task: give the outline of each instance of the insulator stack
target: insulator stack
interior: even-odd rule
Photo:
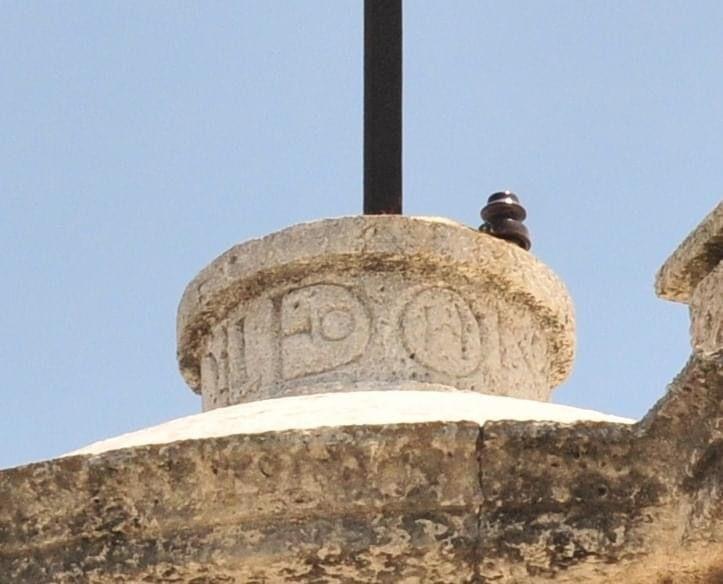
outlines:
[[[510,241],[526,250],[530,250],[531,242],[529,231],[523,223],[527,215],[525,208],[521,205],[517,195],[509,191],[493,193],[488,199],[488,203],[481,211],[481,217],[484,222],[480,227],[480,231],[487,233],[496,237]]]

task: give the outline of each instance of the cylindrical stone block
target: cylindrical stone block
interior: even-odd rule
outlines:
[[[530,254],[509,243],[446,220],[392,216],[365,216],[324,220],[295,226],[232,248],[209,265],[187,287],[178,311],[178,354],[181,371],[191,388],[202,394],[205,410],[243,402],[293,395],[374,388],[419,389],[426,385],[541,400],[570,373],[574,353],[574,317],[569,295],[559,278]]]

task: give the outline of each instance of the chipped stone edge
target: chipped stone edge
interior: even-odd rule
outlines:
[[[688,236],[665,262],[656,275],[655,286],[656,293],[659,297],[669,300],[684,303],[689,303],[695,289],[699,283],[723,258],[723,202],[720,202],[701,222]]]

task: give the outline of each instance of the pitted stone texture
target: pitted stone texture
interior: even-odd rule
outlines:
[[[657,275],[655,285],[658,296],[666,299],[685,303],[689,303],[698,284],[716,267],[723,257],[723,201],[716,207],[691,233],[662,266]]]
[[[96,456],[76,456],[0,471],[0,581],[14,584],[139,583],[376,583],[419,582],[438,584],[498,582],[506,584],[568,583],[719,584],[723,575],[723,468],[721,424],[723,411],[723,360],[694,357],[658,405],[636,426],[589,422],[572,425],[532,422],[447,422],[335,428],[220,437],[125,449]]]
[[[723,261],[716,268],[697,285],[690,304],[692,345],[695,352],[709,355],[723,350]]]
[[[366,216],[326,220],[297,226],[236,246],[215,260],[187,287],[178,311],[178,351],[180,368],[188,384],[203,395],[204,410],[259,399],[328,391],[340,385],[347,392],[362,382],[415,382],[442,385],[485,393],[543,400],[569,374],[574,354],[574,318],[570,297],[561,281],[533,256],[513,245],[449,221],[398,216]]]
[[[476,510],[480,502],[475,453],[479,430],[475,424],[435,424],[380,428],[355,428],[231,437],[140,448],[94,458],[72,458],[0,472],[0,574],[15,584],[62,584],[80,582],[170,582],[205,583],[469,581],[475,572],[472,557],[477,536]]]

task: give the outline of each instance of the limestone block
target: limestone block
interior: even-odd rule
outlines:
[[[723,261],[717,267],[698,284],[693,294],[690,305],[691,319],[691,341],[694,352],[711,355],[723,349]]]
[[[657,294],[662,298],[680,302],[689,303],[696,287],[718,264],[723,258],[723,202],[720,202],[713,210],[691,233],[663,265],[657,274],[655,285]]]
[[[0,471],[0,582],[18,584],[312,583],[545,583],[718,584],[723,576],[723,517],[720,419],[723,405],[723,361],[695,357],[645,419],[636,425],[591,421],[569,424],[527,421],[433,422],[346,426],[209,437],[127,448],[97,455],[73,456]],[[228,415],[234,408],[202,414],[208,417]]]
[[[574,319],[571,301],[563,284],[546,266],[518,247],[450,221],[399,216],[364,216],[326,220],[300,225],[234,247],[215,260],[188,285],[180,305],[178,319],[178,354],[181,371],[189,385],[203,396],[204,410],[248,401],[308,393],[352,391],[372,382],[382,385],[401,381],[541,400],[570,373],[574,354]]]

